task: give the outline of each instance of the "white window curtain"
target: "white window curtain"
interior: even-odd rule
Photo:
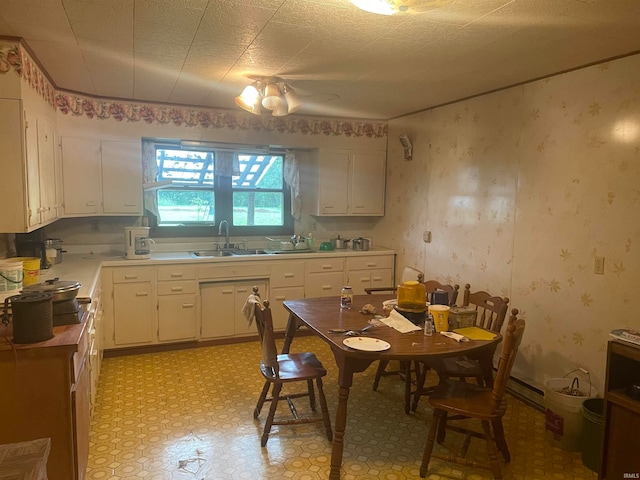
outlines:
[[[294,151],[288,150],[285,152],[284,163],[284,179],[286,183],[290,188],[291,192],[291,214],[295,220],[300,220],[301,214],[301,201],[300,188],[299,169],[297,159]]]
[[[158,181],[158,171],[155,148],[155,142],[151,140],[143,139],[142,144],[143,179],[143,183],[148,184],[152,184]],[[157,217],[159,216],[156,190],[154,189],[144,190],[144,205],[145,209]]]

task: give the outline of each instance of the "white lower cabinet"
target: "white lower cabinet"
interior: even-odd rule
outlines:
[[[254,280],[208,282],[200,284],[200,309],[201,325],[200,338],[205,339],[239,336],[248,336],[257,334],[255,324],[249,325],[246,318],[242,313],[242,309],[254,286],[257,286],[264,299],[267,290],[267,283],[265,279]]]
[[[305,294],[306,298],[332,296],[339,296],[344,282],[344,258],[338,257],[326,257],[328,258],[307,260],[306,264],[305,281]]]
[[[387,287],[394,285],[394,260],[392,255],[387,256],[354,257],[346,259],[346,283],[352,286],[354,295],[361,295],[366,293],[364,288]]]
[[[154,314],[156,306],[154,288],[155,268],[146,268],[126,267],[113,270],[113,342],[115,346],[125,346],[137,344],[146,344],[153,343],[155,339]]]
[[[337,302],[343,285],[351,284],[356,294],[363,294],[366,287],[394,285],[394,255],[347,255],[343,257],[325,256],[293,260],[279,257],[265,261],[246,261],[198,263],[185,262],[168,265],[107,267],[103,272],[104,338],[106,349],[203,340],[253,337],[258,333],[254,324],[249,325],[241,310],[256,285],[263,300],[269,300],[272,309],[275,331],[285,331],[289,314],[282,304],[287,300],[316,297],[335,296]]]
[[[158,266],[157,273],[158,323],[158,342],[172,342],[194,340],[198,337],[197,326],[197,314],[196,275],[194,266],[185,265]]]
[[[284,308],[283,303],[286,300],[300,299],[305,297],[305,261],[279,261],[273,263],[271,270],[270,281],[270,294],[269,299],[272,312],[274,330],[279,331],[284,331],[287,325],[289,316],[289,312]]]

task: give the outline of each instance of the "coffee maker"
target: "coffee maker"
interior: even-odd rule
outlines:
[[[125,259],[146,259],[150,258],[150,245],[152,241],[149,237],[149,227],[125,227],[124,231],[125,237]]]
[[[16,255],[19,257],[34,257],[40,259],[40,269],[45,269],[49,268],[46,256],[45,234],[43,229],[39,229],[33,232],[24,234],[22,233],[15,234],[15,239]]]

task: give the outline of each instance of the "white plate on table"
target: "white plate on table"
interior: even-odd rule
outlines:
[[[376,338],[368,337],[352,337],[343,339],[343,344],[349,347],[357,350],[366,351],[372,351],[372,352],[388,350],[391,346],[388,342]]]

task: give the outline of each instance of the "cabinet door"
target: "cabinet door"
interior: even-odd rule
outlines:
[[[345,151],[321,151],[320,156],[320,215],[347,215],[349,212],[349,195],[348,197],[349,187],[348,169],[349,163],[349,152]]]
[[[102,181],[103,213],[108,214],[142,215],[142,164],[141,143],[135,142],[102,141]]]
[[[40,193],[40,175],[38,157],[38,141],[37,122],[34,116],[29,114],[25,109],[25,141],[26,163],[26,187],[28,202],[28,224],[30,228],[42,224],[42,205]]]
[[[100,140],[90,139],[62,137],[62,146],[63,177],[64,193],[64,205],[65,215],[83,214],[87,215],[101,213],[102,209],[101,203],[102,195]]]
[[[89,439],[90,431],[91,403],[90,394],[91,390],[90,379],[90,365],[87,357],[85,357],[83,366],[71,393],[72,399],[72,410],[73,422],[75,451],[74,449],[76,472],[75,480],[85,480],[89,454]]]
[[[38,152],[40,195],[41,213],[40,217],[42,223],[48,223],[57,217],[56,184],[56,163],[55,152],[56,154],[55,140],[53,127],[46,121],[42,119],[37,119],[37,136]]]
[[[269,297],[271,300],[270,305],[272,312],[274,330],[279,331],[284,331],[287,325],[289,316],[289,311],[284,308],[283,303],[286,300],[301,299],[305,297],[305,288],[301,286],[299,287],[288,287],[272,288]]]
[[[214,283],[200,283],[200,295],[201,337],[203,339],[232,336],[234,335],[235,301],[235,288],[233,282],[218,282]]]
[[[197,333],[196,295],[170,295],[158,297],[158,338],[160,342],[171,341],[178,341],[196,339]]]
[[[344,283],[344,274],[341,270],[340,272],[314,273],[308,273],[306,277],[305,288],[305,294],[307,298],[332,296],[336,296],[336,302],[339,302],[339,298],[342,287]]]
[[[386,160],[386,156],[385,152],[353,152],[351,160],[351,182],[350,215],[384,215]]]
[[[359,295],[366,294],[365,289],[371,287],[371,270],[354,270],[347,272],[346,283],[351,286],[355,295]]]
[[[153,297],[152,282],[133,282],[114,285],[114,345],[122,345],[152,343],[154,339],[154,311],[155,303]]]
[[[249,295],[253,293],[253,287],[257,286],[259,290],[258,290],[263,300],[267,300],[267,282],[264,280],[247,280],[235,282],[235,321],[234,334],[237,336],[244,336],[257,335],[257,329],[254,321],[250,324],[242,313],[243,307]]]

